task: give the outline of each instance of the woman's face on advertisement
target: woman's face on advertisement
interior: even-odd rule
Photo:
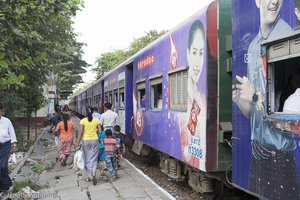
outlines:
[[[198,29],[199,30],[195,31],[194,36],[190,49],[187,50],[187,57],[189,68],[189,74],[194,82],[197,82],[199,79],[202,69],[204,61],[204,40],[202,32]]]

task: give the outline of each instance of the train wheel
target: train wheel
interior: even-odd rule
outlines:
[[[222,198],[224,189],[224,183],[222,183],[222,182],[215,179],[211,179],[212,183],[212,185],[213,191],[207,193],[203,193],[203,194],[207,199],[214,200],[218,200]]]
[[[192,189],[198,193],[201,193],[207,199],[214,200],[218,200],[222,198],[224,188],[224,184],[222,182],[207,176],[206,173],[202,172],[198,172],[191,170],[189,170],[187,175],[188,177],[188,182]]]

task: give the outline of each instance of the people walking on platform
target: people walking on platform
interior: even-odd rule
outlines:
[[[104,106],[104,112],[101,116],[100,120],[104,130],[111,129],[113,132],[113,127],[118,124],[118,114],[115,112],[111,110],[112,104],[108,102],[105,102],[103,106]]]
[[[60,132],[59,142],[58,147],[58,159],[61,163],[62,167],[66,165],[66,161],[71,152],[71,149],[73,141],[73,133],[75,133],[75,137],[77,141],[78,136],[78,132],[76,127],[74,123],[70,120],[69,116],[67,113],[63,113],[62,115],[63,121],[60,121],[57,125],[55,131],[56,132]]]
[[[68,114],[70,120],[71,116],[71,111],[68,105],[69,104],[65,104],[63,107],[63,108],[62,112]]]
[[[3,105],[0,101],[0,197],[2,196],[3,197],[1,193],[7,193],[9,189],[12,185],[12,182],[8,174],[8,162],[11,151],[13,153],[17,151],[17,146],[16,142],[17,142],[16,136],[13,125],[9,119],[3,116],[5,111]]]
[[[96,177],[96,173],[98,162],[99,146],[98,133],[102,131],[101,128],[101,124],[99,120],[100,119],[94,118],[92,117],[92,113],[91,108],[87,108],[87,117],[83,118],[80,122],[80,134],[79,139],[77,142],[77,149],[79,149],[81,140],[82,140],[83,155],[85,163],[85,170],[86,176],[85,180],[87,181],[91,181],[92,180],[94,185],[98,184],[97,183]]]
[[[55,132],[53,131],[55,130],[58,123],[62,120],[61,111],[60,107],[58,106],[56,106],[54,116],[50,119],[51,125],[50,129],[50,133],[53,133],[54,132],[55,137],[55,144],[58,145],[60,133],[59,131],[57,132]]]
[[[122,157],[122,153],[125,153],[125,148],[124,135],[125,134],[121,133],[121,129],[119,125],[115,125],[114,128],[113,138],[115,138],[117,142],[116,147],[116,167],[119,168],[121,167],[120,162],[120,158]]]
[[[99,119],[100,121],[101,115],[98,111],[98,108],[97,107],[93,107],[92,112],[93,110],[93,112],[92,116]]]
[[[106,138],[104,139],[105,153],[106,158],[105,163],[106,161],[106,166],[108,170],[112,181],[116,180],[116,169],[115,150],[117,143],[116,139],[114,139],[112,135],[112,131],[111,129],[107,129],[106,131],[105,129]]]
[[[59,108],[57,106],[55,110],[54,116],[50,118],[51,128],[50,126],[50,131],[52,134],[55,129],[57,125],[62,119],[61,112]]]

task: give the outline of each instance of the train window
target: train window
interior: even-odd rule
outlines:
[[[187,69],[185,70],[179,71],[172,73],[169,74],[169,79],[170,97],[169,102],[170,110],[181,111],[186,111],[187,109],[187,95],[188,97],[187,90],[188,71]]]
[[[119,107],[120,109],[124,109],[125,107],[125,97],[124,88],[125,87],[119,89]]]
[[[300,60],[300,56],[295,58],[289,59],[279,61],[272,63],[269,64],[269,72],[268,70],[269,76],[269,89],[270,93],[269,96],[268,109],[269,113],[276,112],[283,112],[283,108],[284,104],[285,101],[288,96],[295,92],[296,89],[291,87],[294,87],[292,83],[292,75],[300,73],[300,68],[299,64]]]
[[[155,108],[162,109],[162,77],[158,77],[160,78],[155,78],[150,80],[151,89],[150,92],[150,98],[151,108]]]
[[[138,96],[137,103],[137,108],[144,108],[146,107],[145,103],[146,105],[146,97],[145,86],[145,82],[141,82],[137,83]]]
[[[112,97],[113,99],[112,91],[109,91],[108,102],[113,103],[112,100],[113,100]]]
[[[285,101],[290,95],[294,93],[298,86],[296,85],[298,81],[294,81],[299,79],[300,69],[300,64],[299,66],[300,58],[300,38],[289,39],[269,46],[267,50],[268,66],[268,84],[269,88],[268,103],[268,113],[279,112],[284,112],[284,105]]]
[[[95,98],[94,104],[98,107],[100,102],[100,95],[96,95]]]
[[[117,108],[119,104],[118,103],[118,91],[116,90],[114,90],[114,104],[113,104],[115,108]]]
[[[104,101],[108,102],[109,100],[109,96],[108,98],[109,94],[108,92],[105,92],[105,96]]]

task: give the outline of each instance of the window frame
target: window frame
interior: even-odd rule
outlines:
[[[159,84],[161,88],[161,94],[160,92],[162,102],[163,100],[162,96],[163,84],[163,75],[160,75],[150,78],[150,108],[153,110],[162,110],[162,107],[159,108],[157,104],[159,93]],[[163,106],[163,103],[162,104]]]
[[[119,108],[120,110],[124,110],[125,108],[125,87],[121,87],[120,89],[119,87]],[[122,102],[124,102],[124,105],[122,105]]]
[[[173,111],[182,112],[186,112],[188,108],[188,91],[187,93],[188,87],[188,68],[178,70],[174,71],[168,73],[169,99],[168,98],[169,104],[169,110]]]
[[[143,93],[145,96],[146,94],[146,81],[144,80],[142,81],[136,82],[137,94],[137,109],[146,109],[147,96],[146,95],[145,106],[143,107],[141,106],[142,98]],[[142,93],[141,91],[143,90],[144,92]]]

